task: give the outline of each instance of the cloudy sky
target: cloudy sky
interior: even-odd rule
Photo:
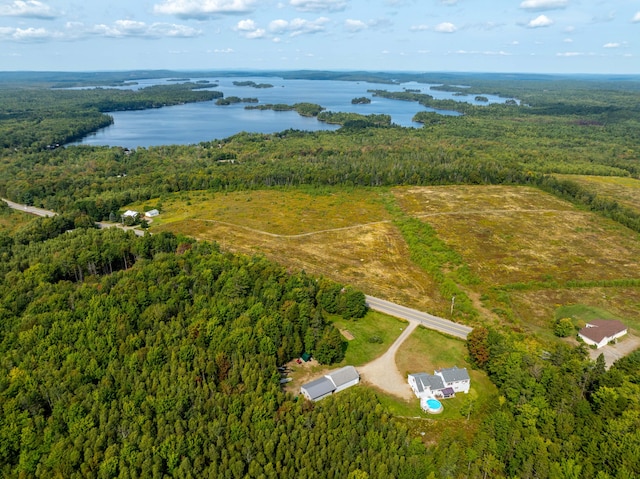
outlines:
[[[54,70],[77,71],[148,69],[310,69],[349,70],[574,73],[640,73],[640,0],[222,0],[0,0],[0,70]]]

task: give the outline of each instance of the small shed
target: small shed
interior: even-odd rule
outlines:
[[[301,359],[306,362],[310,361],[312,355],[306,352],[301,355]]]
[[[138,217],[139,213],[136,211],[130,210],[128,210],[123,213],[123,218],[134,218],[134,219]]]
[[[155,217],[159,215],[159,210],[155,209],[153,209],[146,212],[145,211],[145,216],[150,218]]]

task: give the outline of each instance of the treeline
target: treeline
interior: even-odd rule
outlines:
[[[326,280],[284,270],[262,258],[237,256],[220,252],[216,245],[191,241],[166,234],[141,237],[117,230],[78,230],[44,242],[13,246],[0,280],[0,446],[0,474],[4,477],[132,477],[174,475],[185,477],[349,477],[412,477],[414,470],[428,472],[428,452],[386,414],[372,393],[358,388],[316,405],[282,392],[276,367],[306,351],[327,362],[341,359],[344,348],[340,333],[327,321],[324,307],[337,311],[340,303],[357,307],[357,315],[365,310],[363,296]]]
[[[0,116],[0,149],[42,149],[48,147],[54,147],[78,140],[90,133],[111,124],[114,120],[104,112],[124,110],[138,110],[201,101],[207,101],[222,97],[222,92],[204,90],[208,85],[187,83],[179,84],[153,86],[137,90],[126,90],[97,88],[84,90],[38,89],[0,89],[0,102],[3,106]]]
[[[483,470],[485,477],[629,479],[640,475],[640,457],[636,452],[640,439],[640,380],[637,366],[640,359],[640,351],[616,362],[607,372],[602,354],[596,362],[588,361],[585,345],[573,348],[563,343],[541,345],[535,341],[516,335],[478,328],[468,338],[468,347],[471,358],[488,373],[502,394],[495,409],[486,419],[466,452],[467,463],[456,465],[457,473],[479,478]],[[458,477],[455,472],[449,477]]]
[[[262,110],[285,111],[296,111],[299,115],[307,117],[317,117],[319,113],[325,109],[321,105],[305,102],[300,102],[292,105],[284,104],[279,104],[249,105],[244,108],[248,110]]]

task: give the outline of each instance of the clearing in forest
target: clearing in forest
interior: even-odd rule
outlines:
[[[578,302],[613,310],[622,318],[640,309],[640,289],[634,284],[617,284],[623,281],[634,282],[640,275],[640,242],[634,232],[596,214],[577,209],[571,204],[534,188],[509,186],[436,186],[369,189],[326,188],[318,190],[296,189],[219,193],[195,192],[178,194],[162,199],[162,215],[152,224],[152,231],[168,230],[218,242],[223,249],[250,254],[261,254],[284,265],[353,285],[369,294],[446,317],[449,313],[451,298],[443,298],[433,277],[411,261],[409,249],[384,203],[395,202],[401,215],[417,218],[433,227],[446,246],[456,252],[479,281],[463,288],[481,311],[481,317],[492,315],[518,323],[547,328],[558,305]],[[604,282],[605,293],[597,285],[567,288],[567,282]]]

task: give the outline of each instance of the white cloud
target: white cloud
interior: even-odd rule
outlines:
[[[300,11],[310,12],[311,11],[341,11],[345,9],[347,4],[347,0],[290,0],[288,4]]]
[[[0,16],[16,16],[32,18],[49,19],[54,18],[57,16],[51,7],[39,1],[33,0],[22,1],[20,0],[16,0],[11,3],[6,5],[0,5]]]
[[[511,54],[507,52],[503,51],[475,51],[459,50],[455,52],[455,53],[463,55],[475,55],[498,56],[510,56]]]
[[[585,53],[577,52],[560,52],[562,53],[557,53],[557,56],[562,57],[572,57],[583,56],[584,54]]]
[[[617,48],[621,47],[621,44],[619,43],[614,42],[610,42],[603,45],[603,48]]]
[[[426,25],[423,24],[419,25],[415,25],[410,27],[410,31],[425,31],[429,30],[429,27]]]
[[[58,38],[62,35],[59,32],[49,31],[43,28],[25,28],[27,29],[8,27],[0,27],[0,39],[23,43],[43,42]]]
[[[437,32],[444,33],[453,33],[458,30],[457,29],[455,25],[449,22],[445,22],[438,24],[435,28],[436,33]]]
[[[573,43],[573,39],[571,38],[566,38],[562,41],[565,43]]]
[[[109,25],[105,24],[87,25],[77,22],[67,22],[62,30],[48,30],[41,28],[0,28],[0,38],[17,42],[40,42],[53,40],[66,41],[72,41],[93,36],[100,36],[112,38],[147,38],[151,39],[164,38],[189,38],[201,35],[201,31],[188,26],[166,23],[159,23],[147,24],[143,22],[128,20],[119,20]]]
[[[163,3],[154,5],[154,13],[173,15],[183,18],[193,18],[200,19],[209,17],[218,14],[239,14],[251,12],[255,0],[164,0]]]
[[[634,16],[632,19],[632,22],[635,23],[640,23],[640,11],[638,11]]]
[[[238,21],[235,29],[241,33],[244,37],[251,39],[261,38],[265,36],[266,32],[264,29],[258,27],[255,21],[249,19]]]
[[[101,24],[93,26],[86,30],[87,33],[114,38],[148,38],[152,39],[159,38],[190,38],[200,36],[202,31],[188,26],[168,23],[156,23],[148,24],[144,22],[129,20],[119,20],[110,25]],[[81,27],[77,24],[72,27],[77,34]],[[68,28],[73,26],[69,23]]]
[[[367,24],[361,20],[347,19],[345,22],[345,27],[349,32],[353,32],[353,33],[364,30],[368,28]]]
[[[548,10],[565,8],[568,4],[568,0],[525,0],[520,4],[520,8],[524,9],[533,10]]]
[[[530,21],[527,25],[530,28],[536,28],[547,27],[553,24],[554,22],[546,16],[545,15],[541,15]]]
[[[329,19],[325,17],[321,17],[313,21],[298,18],[288,21],[281,19],[273,21],[269,24],[269,31],[277,35],[282,34],[287,34],[292,37],[298,36],[304,34],[314,34],[325,30],[325,26],[329,21]]]

